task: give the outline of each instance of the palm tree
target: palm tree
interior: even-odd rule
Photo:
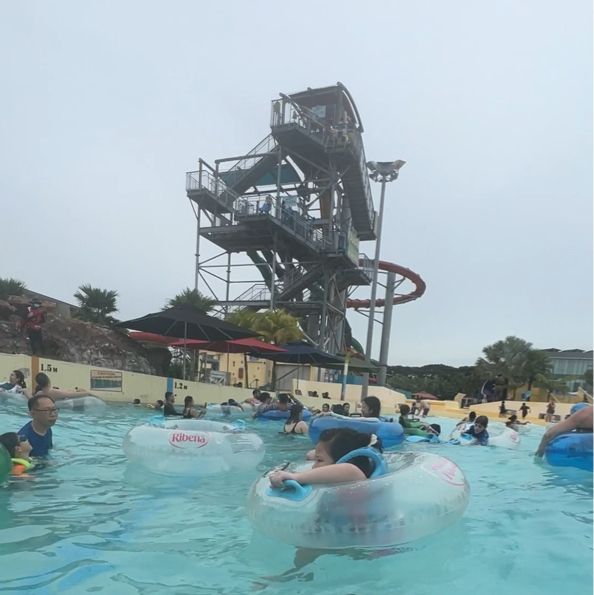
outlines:
[[[545,353],[532,348],[532,344],[518,337],[508,336],[506,339],[485,347],[483,351],[485,357],[477,360],[476,365],[479,372],[485,376],[491,376],[500,375],[508,379],[509,387],[513,390],[514,398],[516,389],[524,384],[532,385],[536,378],[545,376],[549,370],[549,362]]]
[[[281,309],[276,310],[270,310],[260,313],[255,320],[255,326],[251,329],[259,334],[264,341],[278,345],[299,340],[303,337],[303,333],[299,326],[299,320],[294,316]]]
[[[255,319],[260,315],[252,310],[246,308],[242,308],[229,313],[225,318],[225,320],[230,323],[245,329],[250,330],[254,330],[255,326]]]
[[[227,321],[241,327],[258,333],[260,339],[268,343],[281,344],[302,339],[303,333],[299,327],[299,320],[295,317],[283,310],[269,310],[262,312],[255,312],[246,308],[244,308],[233,312],[226,317]],[[273,360],[272,379],[272,385],[275,386],[276,376],[276,362]],[[248,378],[247,367],[247,355],[244,359],[244,365],[246,372],[246,378]]]
[[[552,369],[549,357],[546,353],[540,350],[530,350],[527,355],[525,366],[526,379],[528,391],[532,388],[532,384],[539,378],[550,376],[551,371]]]
[[[22,296],[24,291],[26,287],[25,283],[13,278],[0,278],[0,300],[7,300],[9,296]]]
[[[74,297],[79,301],[79,309],[75,316],[82,320],[102,324],[112,324],[117,321],[110,315],[118,310],[117,303],[118,292],[114,290],[105,290],[93,287],[89,284],[85,284],[80,286]]]
[[[170,299],[166,302],[166,308],[184,305],[191,305],[199,311],[205,314],[209,312],[217,302],[217,301],[202,294],[196,289],[191,289],[187,287],[180,293],[175,295],[175,297]]]

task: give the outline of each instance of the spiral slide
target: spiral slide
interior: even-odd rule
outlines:
[[[393,272],[402,277],[401,281],[396,283],[396,288],[406,279],[413,283],[415,287],[413,291],[405,294],[398,293],[394,293],[392,304],[403,304],[419,298],[423,295],[426,289],[426,285],[422,278],[416,273],[409,269],[396,264],[384,261],[379,261],[378,269],[387,272]],[[371,304],[371,299],[347,299],[346,308],[352,308],[356,310],[369,308]],[[375,303],[375,307],[384,307],[385,303],[385,299],[376,299]],[[360,266],[364,266],[363,260],[359,262]]]

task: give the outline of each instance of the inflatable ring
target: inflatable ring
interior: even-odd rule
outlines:
[[[27,404],[28,399],[26,395],[20,392],[12,391],[14,390],[6,391],[0,390],[0,402],[9,401],[15,403],[23,403]]]
[[[259,413],[257,411],[255,417],[256,419],[275,420],[288,420],[291,411],[284,411],[276,409],[270,409]],[[301,419],[306,422],[312,418],[312,413],[308,409],[304,409],[301,413]]]
[[[288,484],[286,491],[271,490],[268,477],[263,477],[253,484],[248,497],[248,515],[255,528],[263,534],[294,546],[318,549],[338,549],[356,547],[389,547],[409,542],[437,532],[456,522],[463,514],[469,499],[469,486],[461,470],[451,461],[434,453],[388,453],[383,457],[388,472],[375,478],[330,486],[326,485],[301,486]],[[299,465],[298,471],[311,468],[311,464]]]
[[[55,407],[59,409],[69,409],[75,411],[84,411],[102,409],[106,407],[106,402],[96,396],[85,396],[81,397],[62,399],[55,399]]]
[[[349,428],[362,433],[375,434],[380,438],[384,448],[389,448],[400,444],[404,439],[404,434],[402,426],[396,422],[391,422],[383,421],[378,418],[354,417],[350,417],[333,414],[328,415],[321,415],[312,419],[309,428],[309,435],[315,445],[319,440],[320,435],[324,430],[338,428]]]
[[[570,432],[558,436],[551,441],[545,448],[545,457],[548,463],[555,466],[568,467],[574,467],[592,472],[593,470],[593,438],[594,434],[590,432]]]
[[[217,416],[215,417],[238,418],[249,417],[253,415],[254,409],[250,404],[242,404],[243,409],[233,405],[211,403],[206,406],[206,415],[210,417]]]
[[[430,438],[436,434],[425,430],[420,427],[406,427],[403,428],[405,436],[418,436],[426,438]]]
[[[498,425],[494,426],[492,425],[488,427],[489,436],[488,445],[506,448],[510,449],[514,449],[518,447],[520,443],[520,437],[518,432],[504,425],[502,428]]]
[[[161,418],[154,416],[153,422],[132,428],[124,438],[123,448],[128,460],[156,473],[166,474],[202,476],[233,470],[243,470],[256,467],[264,457],[264,447],[261,438],[255,434],[243,432],[235,425],[202,420]]]

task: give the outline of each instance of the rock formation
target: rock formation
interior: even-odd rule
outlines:
[[[54,315],[50,310],[47,315],[47,321],[43,326],[44,356],[58,360],[148,374],[166,374],[172,354],[166,349],[146,349],[130,338],[122,331],[72,318],[64,318]],[[32,354],[27,337],[20,328],[22,319],[8,303],[4,302],[7,307],[0,306],[0,353],[17,353]]]

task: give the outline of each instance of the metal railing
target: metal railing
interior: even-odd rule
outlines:
[[[285,227],[289,229],[298,236],[313,244],[319,248],[324,248],[327,242],[321,229],[314,227],[312,219],[306,217],[292,209],[281,206],[279,207],[278,202],[270,194],[263,199],[262,197],[244,197],[238,200],[235,204],[235,216],[236,220],[244,219],[255,216],[267,215],[280,222]]]
[[[221,173],[238,172],[243,172],[234,179],[237,181],[252,169],[258,162],[269,154],[275,151],[277,145],[276,141],[272,135],[268,135],[254,147],[243,157],[234,163],[227,169],[220,169]]]
[[[186,173],[186,192],[202,190],[207,190],[230,209],[233,208],[234,203],[240,196],[231,189],[219,178],[205,167],[204,168],[201,161],[199,170]]]
[[[367,171],[365,154],[362,139],[355,126],[348,122],[336,124],[331,124],[320,118],[310,109],[292,102],[287,97],[272,101],[271,127],[293,124],[298,126],[323,145],[327,149],[344,149],[348,147],[349,151],[357,161],[363,182],[366,205],[373,226],[374,211],[371,188]]]
[[[241,294],[232,301],[239,302],[267,301],[270,301],[271,292],[267,285],[258,283],[253,285]],[[275,290],[280,291],[279,286]]]

